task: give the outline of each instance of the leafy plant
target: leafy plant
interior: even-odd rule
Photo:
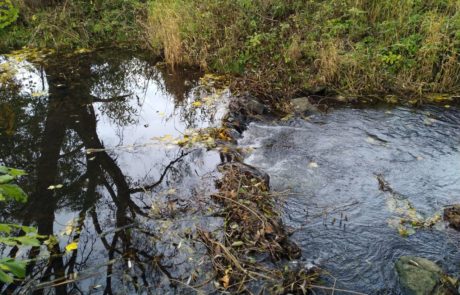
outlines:
[[[26,174],[23,170],[13,169],[15,168],[8,168],[0,165],[0,201],[11,201],[11,200],[23,203],[27,201],[27,195],[18,185],[10,183],[19,177]]]
[[[457,0],[433,1],[392,0],[380,1],[325,0],[320,1],[286,0],[254,1],[241,0],[158,0],[150,2],[146,27],[150,40],[150,45],[158,52],[163,52],[166,62],[172,64],[185,63],[199,65],[215,72],[239,74],[245,83],[237,83],[238,91],[248,90],[275,100],[324,88],[345,94],[360,96],[388,93],[406,97],[408,102],[416,96],[426,98],[426,94],[431,92],[458,93],[460,79],[460,63],[458,57],[460,53],[460,7]]]
[[[12,224],[0,223],[0,243],[13,247],[41,246],[40,239],[45,237],[40,235],[39,236],[37,229],[33,227]],[[27,195],[17,184],[11,183],[21,176],[26,174],[25,171],[17,169],[0,166],[0,201],[14,201],[23,203],[27,201]],[[13,282],[14,278],[24,279],[27,262],[23,260],[10,258],[0,259],[0,281],[4,283],[9,283]]]
[[[2,29],[7,26],[13,23],[17,19],[19,14],[19,10],[14,6],[10,0],[0,0],[0,29]]]

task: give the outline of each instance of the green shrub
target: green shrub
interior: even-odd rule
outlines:
[[[14,6],[10,0],[1,0],[0,3],[0,30],[11,24],[17,20],[19,14],[19,10]]]
[[[0,243],[12,247],[17,247],[40,246],[41,243],[39,239],[44,237],[39,235],[36,228],[14,224],[10,224],[0,223]],[[0,166],[0,202],[11,201],[19,202],[23,203],[27,201],[27,194],[17,185],[12,182],[26,173],[21,170]],[[0,258],[0,282],[7,283],[13,282],[14,277],[21,279],[25,277],[25,274],[27,262],[23,260],[10,258]],[[22,234],[17,235],[18,231]]]

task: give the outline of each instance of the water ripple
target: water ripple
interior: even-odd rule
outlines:
[[[316,116],[307,121],[295,119],[279,125],[251,124],[240,141],[241,146],[252,146],[256,148],[246,161],[267,171],[270,175],[275,190],[289,190],[292,194],[285,202],[284,222],[296,230],[293,237],[301,246],[307,259],[319,260],[324,268],[337,280],[337,287],[375,294],[400,294],[393,263],[402,255],[413,255],[425,257],[438,263],[448,272],[455,275],[460,274],[460,265],[451,262],[460,260],[460,236],[452,234],[444,225],[431,229],[419,230],[408,238],[401,237],[396,230],[388,225],[388,220],[396,215],[387,205],[388,196],[380,192],[374,174],[382,173],[395,190],[423,216],[430,216],[441,210],[446,205],[460,202],[460,128],[460,110],[428,107],[423,109],[398,108],[392,109],[341,109],[326,115]]]

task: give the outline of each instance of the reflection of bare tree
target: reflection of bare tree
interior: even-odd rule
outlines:
[[[26,130],[14,134],[12,141],[34,134],[36,145],[27,150],[17,153],[17,158],[11,157],[3,146],[0,156],[8,165],[25,167],[15,164],[28,157],[34,165],[30,166],[35,172],[34,182],[27,185],[31,193],[29,205],[21,210],[23,223],[37,226],[40,234],[47,235],[54,235],[55,214],[64,203],[71,203],[72,208],[79,212],[72,233],[71,240],[81,240],[85,227],[92,226],[106,252],[106,266],[105,294],[116,293],[113,278],[117,266],[134,264],[138,275],[132,277],[131,285],[134,289],[147,288],[152,284],[147,275],[147,269],[152,267],[157,269],[160,274],[173,279],[167,268],[162,266],[161,257],[146,246],[145,242],[157,238],[152,232],[138,229],[134,231],[142,219],[149,218],[145,208],[140,207],[133,199],[133,195],[159,186],[170,169],[186,157],[188,153],[183,153],[164,167],[164,171],[159,172],[159,179],[142,187],[131,187],[114,157],[104,150],[104,146],[97,134],[97,120],[93,103],[98,102],[100,107],[113,115],[120,124],[129,123],[124,116],[132,111],[126,102],[129,85],[123,82],[122,76],[115,65],[95,70],[104,71],[108,75],[114,73],[115,78],[102,81],[93,76],[94,68],[87,58],[78,58],[68,65],[56,64],[47,64],[46,70],[50,96],[47,101],[41,101],[35,123],[30,125],[38,128],[33,132]],[[83,248],[91,253],[96,242],[94,241],[86,245],[82,245],[68,256],[58,243],[49,246],[50,258],[45,262],[38,260],[40,249],[35,247],[27,254],[33,262],[29,264],[28,271],[29,277],[35,279],[36,283],[17,286],[8,286],[8,291],[12,292],[19,287],[37,294],[45,294],[52,288],[56,294],[69,294],[73,292],[80,292],[74,273],[82,271],[91,254],[83,255]],[[97,207],[102,198],[108,198],[110,205],[113,209],[113,223],[109,212],[100,212]],[[61,192],[48,189],[51,185],[61,183],[63,179],[69,181]],[[25,103],[17,106],[16,111],[25,118],[31,117],[22,109]],[[88,149],[102,150],[93,154],[85,154]],[[111,223],[111,231],[107,229],[106,223]],[[41,116],[45,118],[44,125],[40,123]],[[112,94],[103,96],[99,93]],[[113,107],[117,112],[110,111]]]

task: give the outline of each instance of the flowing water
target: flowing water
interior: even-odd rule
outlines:
[[[0,164],[24,169],[29,173],[20,183],[30,197],[25,205],[10,204],[1,208],[1,222],[14,222],[37,227],[41,234],[56,236],[55,244],[26,250],[18,255],[31,259],[27,284],[19,286],[3,286],[1,290],[9,293],[68,294],[187,294],[196,292],[182,282],[212,291],[211,261],[196,237],[196,228],[219,232],[222,220],[213,214],[217,209],[207,196],[215,190],[216,167],[223,159],[218,152],[201,147],[183,149],[170,143],[172,138],[181,136],[190,129],[218,126],[225,111],[226,94],[213,93],[209,104],[192,104],[195,100],[211,94],[198,83],[200,72],[184,69],[169,70],[141,54],[131,52],[110,51],[64,57],[46,63],[18,61],[14,78],[18,86],[0,91]],[[396,294],[400,293],[393,262],[401,255],[423,256],[437,262],[450,274],[458,276],[460,269],[460,237],[439,221],[433,227],[415,228],[400,221],[436,220],[445,205],[460,203],[460,109],[428,107],[420,109],[392,108],[340,109],[306,119],[250,124],[238,144],[252,149],[245,161],[270,173],[272,189],[289,193],[284,200],[284,222],[294,230],[293,239],[302,247],[305,263],[314,262],[330,274],[323,276],[327,285],[372,294]],[[396,193],[381,192],[376,176],[384,178]],[[11,248],[0,248],[2,257],[12,254]],[[2,56],[0,63],[12,62],[12,57]],[[77,242],[77,249],[65,248]]]
[[[425,257],[439,263],[449,273],[457,277],[460,273],[460,235],[440,222],[430,228],[412,228],[411,224],[405,225],[407,232],[399,232],[401,220],[413,218],[424,220],[438,217],[444,206],[460,202],[460,110],[456,108],[434,107],[412,109],[400,108],[345,108],[332,111],[326,114],[312,116],[306,120],[294,119],[287,122],[251,123],[238,144],[252,149],[252,153],[247,157],[246,162],[264,170],[270,175],[272,189],[291,193],[285,200],[285,223],[294,229],[293,239],[300,244],[305,258],[321,265],[329,274],[324,276],[330,287],[336,281],[336,287],[373,294],[396,294],[400,292],[394,266],[395,260],[404,254]],[[380,191],[376,175],[383,177],[396,193]]]

